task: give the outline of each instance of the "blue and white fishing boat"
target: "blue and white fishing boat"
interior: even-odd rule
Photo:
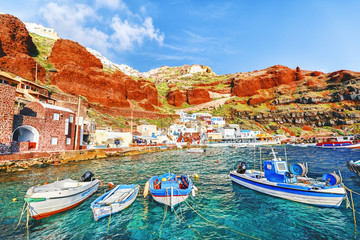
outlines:
[[[139,189],[139,185],[117,185],[115,188],[105,193],[91,203],[91,209],[92,209],[95,221],[99,219],[119,212],[130,206],[135,200],[138,194]]]
[[[292,164],[289,172],[287,162],[283,161],[279,158],[277,158],[275,152],[272,150],[274,158],[271,160],[262,162],[264,171],[248,170],[245,162],[241,162],[237,170],[230,172],[231,180],[235,183],[240,185],[265,194],[307,204],[326,207],[339,207],[346,195],[345,189],[342,183],[341,177],[335,173],[324,174],[322,180],[310,178],[306,176],[308,169],[306,164]]]
[[[156,201],[171,207],[171,209],[180,203],[186,200],[191,193],[195,196],[195,192],[196,188],[189,177],[184,175],[178,175],[170,173],[168,173],[150,178],[145,188],[145,193],[146,191],[147,185],[153,198]]]

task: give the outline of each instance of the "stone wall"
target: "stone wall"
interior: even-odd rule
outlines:
[[[13,119],[15,104],[15,88],[7,85],[0,84],[0,146],[1,144],[0,150],[0,154],[9,152],[11,144],[12,128]]]

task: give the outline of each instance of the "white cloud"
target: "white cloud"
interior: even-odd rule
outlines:
[[[126,4],[121,1],[123,0],[96,0],[95,2],[96,6],[101,7],[107,7],[111,9],[118,9],[122,10],[123,9],[127,9],[127,8]]]
[[[159,29],[155,29],[152,22],[152,18],[147,17],[141,25],[134,24],[130,23],[126,20],[123,21],[117,16],[112,19],[113,21],[111,25],[115,32],[111,37],[112,40],[118,43],[118,48],[121,50],[127,50],[132,49],[135,44],[141,45],[143,42],[143,40],[147,38],[151,40],[155,40],[157,42],[162,45],[164,38],[164,34],[160,33]]]
[[[162,46],[164,39],[164,34],[154,27],[151,17],[143,17],[130,11],[126,5],[120,0],[95,0],[95,7],[85,4],[78,4],[73,0],[67,0],[63,2],[59,1],[53,1],[41,7],[40,12],[42,16],[46,19],[48,26],[53,28],[58,32],[60,37],[77,41],[84,46],[93,48],[103,53],[113,52],[113,50],[124,51],[131,50],[137,46],[141,46],[145,40],[155,41]],[[101,7],[115,8],[119,9],[122,14],[122,20],[117,16],[110,16],[109,12],[101,11]],[[143,15],[146,11],[143,7],[139,10]]]

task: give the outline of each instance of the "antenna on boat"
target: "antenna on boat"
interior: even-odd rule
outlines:
[[[256,146],[254,149],[254,170],[256,170],[255,161],[256,155],[255,157],[256,151]]]
[[[261,152],[261,146],[260,148],[260,172],[262,172],[262,165]]]
[[[276,154],[273,148],[271,148],[272,153],[274,157],[274,160],[277,161],[278,160],[276,156]]]
[[[285,156],[286,166],[288,164],[287,160],[287,156],[286,147],[285,148]]]

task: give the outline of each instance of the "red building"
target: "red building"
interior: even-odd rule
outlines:
[[[61,107],[40,102],[32,102],[28,104],[21,110],[19,115],[14,115],[12,141],[12,151],[25,151],[27,150],[48,151],[74,150],[75,122],[75,116],[74,112],[67,108]]]
[[[13,124],[15,93],[16,89],[13,87],[6,85],[0,84],[0,154],[8,153],[10,152],[11,140],[12,130]]]

